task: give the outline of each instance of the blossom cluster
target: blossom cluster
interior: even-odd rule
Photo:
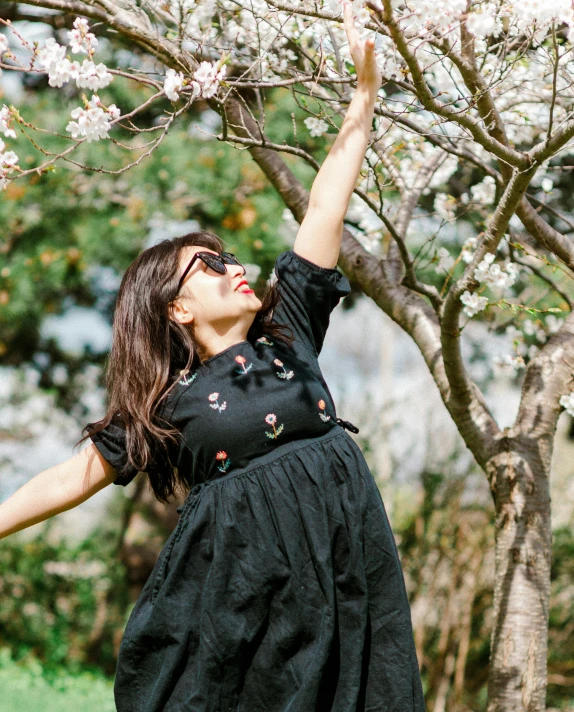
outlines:
[[[521,324],[521,329],[511,323],[506,329],[506,336],[512,338],[515,355],[507,354],[503,356],[497,356],[492,361],[492,370],[495,375],[500,375],[506,373],[514,373],[526,366],[524,358],[533,359],[541,349],[537,344],[543,345],[550,336],[558,332],[564,323],[564,319],[557,317],[553,314],[548,314],[543,321],[541,320],[524,319]],[[534,338],[537,343],[529,343],[530,338]]]
[[[501,268],[500,264],[494,263],[495,255],[492,253],[487,253],[474,271],[474,276],[477,281],[492,287],[505,288],[512,287],[518,277],[518,271],[516,265],[512,263],[508,263],[505,268]]]
[[[6,143],[0,138],[0,190],[4,190],[9,182],[9,175],[17,168],[17,164],[19,160],[17,154],[11,150],[6,150]],[[16,138],[16,134],[12,126],[12,117],[9,108],[4,104],[0,110],[0,131],[5,137],[12,138]]]
[[[466,264],[470,264],[474,258],[474,250],[478,242],[478,237],[470,237],[463,243],[461,254],[461,258]]]
[[[467,316],[472,317],[485,309],[488,303],[488,298],[479,295],[475,293],[471,293],[469,290],[465,290],[459,300],[465,305],[463,311]]]
[[[6,147],[4,141],[0,139],[0,189],[4,189],[9,181],[8,177],[15,169],[19,159],[15,152],[10,150],[5,152]]]
[[[70,121],[65,129],[71,133],[73,138],[85,137],[88,142],[109,137],[108,133],[111,127],[110,121],[117,120],[120,116],[120,110],[113,104],[106,108],[102,106],[99,97],[94,94],[85,108],[78,107],[71,112],[72,119],[76,119],[76,121]]]
[[[0,132],[2,132],[5,137],[16,138],[16,134],[12,126],[12,119],[9,108],[4,104],[0,112]]]
[[[94,34],[89,32],[88,21],[84,18],[77,17],[73,24],[74,30],[67,32],[72,53],[77,54],[85,54],[91,57],[98,45],[98,41]]]
[[[487,0],[479,0],[471,5],[471,11],[467,12],[467,0],[410,0],[399,13],[403,30],[409,33],[415,33],[421,37],[434,31],[450,31],[458,24],[462,15],[466,13],[466,24],[469,31],[477,38],[485,39],[491,36],[498,37],[503,30],[511,36],[526,34],[540,41],[546,34],[551,23],[566,24],[569,28],[569,41],[573,40],[574,19],[570,0],[556,0],[551,3],[546,0],[502,0],[498,3]]]
[[[218,67],[218,63],[211,63],[206,61],[202,61],[199,67],[193,74],[194,79],[187,84],[183,73],[170,69],[166,70],[166,76],[164,82],[164,92],[170,100],[175,101],[179,98],[179,94],[186,85],[190,86],[192,91],[192,99],[200,97],[205,99],[212,98],[217,92],[221,82],[224,78],[226,73],[226,65]]]
[[[492,361],[493,370],[496,374],[509,373],[514,373],[519,370],[525,368],[525,362],[522,356],[506,354],[501,356],[496,356]]]
[[[451,221],[456,218],[454,209],[456,205],[456,200],[451,196],[441,192],[436,194],[434,202],[434,210],[441,219],[447,221]]]
[[[494,263],[495,257],[494,253],[487,253],[482,260],[474,270],[474,278],[480,283],[491,287],[504,289],[513,286],[518,276],[518,270],[515,264],[510,262],[504,267],[497,263]],[[488,301],[487,297],[471,294],[467,289],[460,298],[465,307],[463,310],[467,316],[472,317],[486,308]],[[472,258],[469,249],[469,254],[464,260],[470,262]],[[475,244],[477,238],[474,238],[473,245]]]
[[[106,87],[114,78],[103,63],[96,64],[90,59],[84,59],[81,65],[77,60],[70,61],[66,56],[66,47],[58,44],[53,38],[49,38],[43,47],[37,53],[37,59],[41,67],[47,71],[51,87],[61,87],[73,79],[79,88],[87,88],[93,91]]]
[[[472,199],[476,202],[483,205],[491,205],[495,197],[496,184],[494,178],[491,176],[486,176],[482,182],[471,187],[470,191],[472,195]]]

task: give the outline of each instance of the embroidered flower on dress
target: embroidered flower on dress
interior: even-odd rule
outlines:
[[[295,373],[291,370],[287,372],[282,361],[278,359],[276,359],[272,362],[276,365],[282,367],[283,371],[276,371],[276,375],[280,378],[285,379],[291,379]]]
[[[220,406],[218,400],[219,394],[218,392],[214,392],[207,397],[210,402],[210,407],[216,409],[220,412],[225,410],[227,404],[225,400]]]
[[[323,413],[319,413],[320,418],[325,422],[329,421],[331,417],[332,416],[328,415],[324,412]],[[319,409],[325,411],[326,407],[325,401],[321,398],[318,402]]]
[[[274,345],[273,344],[273,342],[268,340],[266,340],[268,339],[264,336],[257,338],[256,342],[260,343],[270,346]]]
[[[223,450],[216,453],[215,459],[222,462],[222,464],[218,466],[218,470],[224,472],[228,469],[230,462],[228,458],[227,453]]]
[[[235,372],[240,374],[247,373],[252,368],[253,364],[251,363],[246,367],[245,365],[246,361],[245,357],[241,355],[237,355],[235,358],[236,362],[238,362],[243,367],[240,369],[235,369]]]
[[[275,424],[277,419],[276,415],[270,412],[265,418],[265,422],[273,426],[273,432],[265,431],[265,434],[270,438],[275,439],[282,432],[284,428],[284,424],[281,424],[279,428],[275,429]]]
[[[180,371],[180,375],[183,377],[177,382],[179,383],[186,386],[191,384],[195,379],[197,375],[197,372],[195,372],[189,377],[187,376],[188,372],[184,369]]]

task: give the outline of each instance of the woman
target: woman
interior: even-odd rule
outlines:
[[[109,409],[103,421],[86,426],[93,444],[68,461],[37,476],[0,506],[0,538],[78,504],[109,483],[127,485],[140,470],[147,473],[156,497],[163,502],[179,488],[188,492],[177,523],[134,607],[121,644],[114,691],[118,712],[201,711],[283,712],[340,711],[420,712],[424,707],[407,597],[395,543],[377,487],[361,452],[345,429],[358,430],[339,418],[317,362],[332,310],[351,287],[336,267],[345,213],[366,148],[380,79],[372,40],[361,46],[348,3],[344,18],[359,83],[338,137],[313,184],[309,207],[292,249],[278,255],[275,265],[276,281],[262,301],[248,288],[242,265],[226,251],[218,236],[203,231],[163,242],[143,252],[126,271],[118,296],[108,373]]]

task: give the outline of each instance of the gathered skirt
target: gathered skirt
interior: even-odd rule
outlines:
[[[342,427],[337,426],[323,436],[284,443],[246,467],[193,487],[179,510],[179,522],[167,540],[129,618],[119,651],[114,689],[117,712],[424,712],[423,694],[413,639],[410,609],[397,550],[381,496],[360,448]]]

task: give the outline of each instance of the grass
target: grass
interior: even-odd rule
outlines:
[[[37,661],[27,660],[25,666],[12,660],[8,649],[3,647],[0,651],[0,689],[2,693],[1,712],[73,712],[116,712],[113,696],[113,681],[87,672],[72,676],[63,673],[50,682],[44,677],[41,664]]]

